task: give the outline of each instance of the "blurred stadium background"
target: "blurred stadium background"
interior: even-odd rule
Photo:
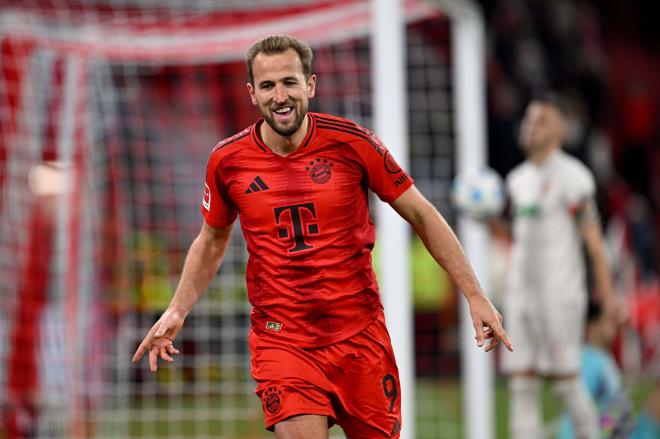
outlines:
[[[261,410],[249,374],[247,346],[248,312],[244,279],[245,247],[237,227],[219,276],[188,319],[178,341],[184,355],[152,377],[144,366],[129,363],[136,345],[167,304],[178,279],[186,249],[200,226],[200,185],[208,153],[217,141],[244,128],[258,116],[245,93],[244,51],[254,40],[270,32],[289,32],[313,44],[319,89],[311,110],[340,114],[372,127],[369,21],[371,1],[254,0],[247,2],[228,0],[5,0],[0,6],[0,438],[133,438],[192,437],[253,438],[270,437],[263,431]],[[523,158],[516,147],[516,126],[530,95],[552,88],[566,95],[572,116],[567,150],[584,160],[595,173],[618,290],[628,302],[631,318],[614,351],[638,408],[648,392],[647,383],[660,375],[659,227],[660,221],[659,43],[654,2],[502,0],[480,1],[487,30],[488,162],[503,175]],[[411,173],[422,191],[451,222],[457,220],[447,197],[455,170],[451,66],[451,21],[435,1],[405,0],[406,70]],[[419,438],[458,438],[462,433],[457,294],[451,284],[425,253],[420,242],[413,240],[410,251],[413,269],[416,398],[415,429]],[[508,243],[500,237],[493,237],[490,292],[496,301],[501,298]],[[495,390],[497,438],[506,438],[506,390],[499,378]],[[548,423],[557,416],[558,406],[549,394],[545,396]]]

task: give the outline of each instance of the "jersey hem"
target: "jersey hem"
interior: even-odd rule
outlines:
[[[310,340],[306,339],[299,339],[292,337],[288,337],[280,335],[277,336],[258,326],[251,322],[251,326],[250,329],[258,336],[266,339],[270,341],[280,342],[290,344],[302,349],[308,349],[321,348],[342,342],[353,337],[361,332],[370,325],[377,319],[380,312],[382,312],[382,308],[379,307],[372,311],[361,325],[359,325],[353,330],[341,336],[333,338],[319,339]]]

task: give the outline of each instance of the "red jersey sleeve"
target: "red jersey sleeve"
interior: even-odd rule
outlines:
[[[362,160],[366,169],[368,184],[369,188],[383,201],[389,203],[394,201],[415,182],[398,164],[395,159],[377,136],[368,130],[364,129],[367,139],[360,147],[356,149]]]
[[[233,223],[237,216],[237,211],[233,203],[228,197],[223,183],[220,177],[220,168],[217,154],[211,154],[207,165],[204,189],[201,210],[207,224],[212,227],[217,228],[223,228]]]

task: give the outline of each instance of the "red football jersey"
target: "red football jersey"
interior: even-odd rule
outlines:
[[[324,346],[347,338],[359,332],[373,320],[382,307],[370,256],[375,241],[375,228],[369,214],[367,188],[372,189],[384,202],[392,202],[414,183],[412,178],[403,171],[374,134],[349,120],[318,113],[308,113],[310,120],[308,132],[298,149],[285,158],[274,153],[260,139],[260,126],[263,120],[218,144],[211,154],[208,162],[202,210],[206,223],[213,227],[224,227],[233,222],[238,214],[249,253],[246,276],[249,300],[253,306],[251,317],[252,329],[263,336],[270,336],[304,347]]]

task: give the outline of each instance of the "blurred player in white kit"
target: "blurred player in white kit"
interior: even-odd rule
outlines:
[[[579,377],[581,344],[588,296],[583,248],[584,243],[591,262],[596,293],[607,316],[618,320],[623,312],[614,294],[603,243],[600,220],[594,198],[595,185],[592,173],[580,162],[561,150],[566,128],[564,116],[559,104],[551,99],[535,99],[528,105],[521,127],[520,144],[528,159],[511,171],[506,180],[511,205],[513,245],[507,292],[504,301],[505,325],[517,350],[502,357],[502,369],[510,378],[510,438],[515,439],[534,439],[543,437],[542,414],[540,394],[544,378],[548,379],[555,393],[571,416],[577,437],[587,439],[597,438],[599,434],[597,409]]]

